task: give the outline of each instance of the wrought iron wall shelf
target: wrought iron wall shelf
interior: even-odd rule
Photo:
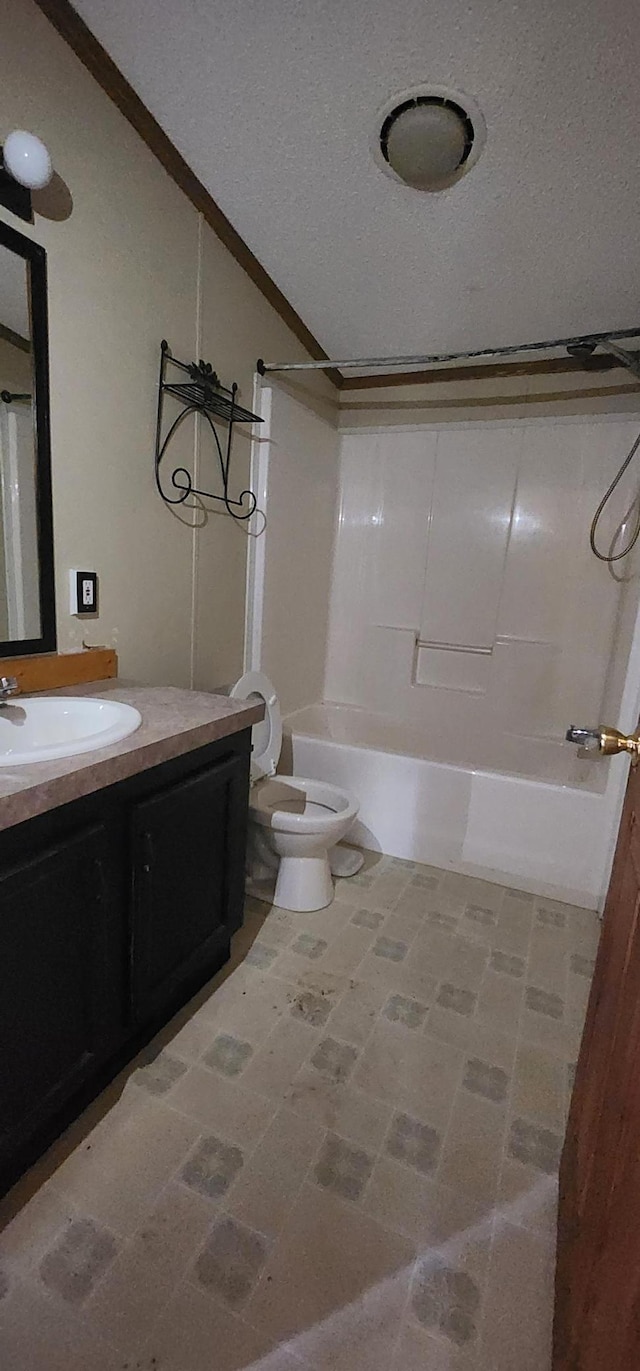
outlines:
[[[155,479],[160,496],[169,504],[181,504],[191,495],[221,502],[232,517],[241,521],[249,519],[256,509],[256,495],[250,490],[244,489],[236,500],[229,496],[229,477],[233,424],[262,422],[261,418],[239,405],[236,400],[238,386],[234,382],[230,389],[223,386],[210,364],[203,362],[186,363],[173,358],[167,340],[162,339],[159,381],[155,453]],[[171,439],[186,416],[191,413],[200,414],[206,420],[214,439],[221,474],[222,494],[197,488],[188,470],[181,466],[174,469],[171,475],[171,486],[178,494],[166,494],[160,478],[160,467]],[[181,409],[164,432],[164,401],[168,394],[180,403]],[[167,367],[174,368],[189,379],[167,379]],[[227,429],[222,443],[214,420]]]

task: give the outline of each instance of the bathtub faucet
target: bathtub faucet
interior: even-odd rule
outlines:
[[[610,726],[601,724],[594,728],[583,728],[572,725],[566,732],[566,741],[574,743],[588,751],[603,756],[609,756],[626,753],[631,755],[632,765],[636,766],[640,760],[640,731],[627,735]]]

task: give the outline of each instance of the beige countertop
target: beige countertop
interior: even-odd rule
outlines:
[[[111,696],[138,709],[142,716],[141,726],[126,738],[106,748],[61,759],[18,766],[0,766],[0,829],[4,829],[108,786],[149,768],[247,728],[263,717],[263,704],[236,701],[226,696],[167,687],[127,686],[115,679],[45,693],[53,695]]]

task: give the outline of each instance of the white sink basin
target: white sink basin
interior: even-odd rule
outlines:
[[[0,708],[0,766],[12,766],[73,756],[112,745],[133,733],[141,725],[141,714],[130,705],[113,700],[88,697],[24,698],[18,696],[12,698]]]

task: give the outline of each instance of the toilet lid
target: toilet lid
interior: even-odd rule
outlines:
[[[274,686],[264,672],[250,671],[243,675],[230,691],[231,697],[240,700],[247,700],[256,695],[263,700],[265,705],[265,715],[263,720],[252,727],[251,777],[254,781],[264,776],[271,776],[275,774],[281,750],[282,740],[282,723],[279,702]]]

